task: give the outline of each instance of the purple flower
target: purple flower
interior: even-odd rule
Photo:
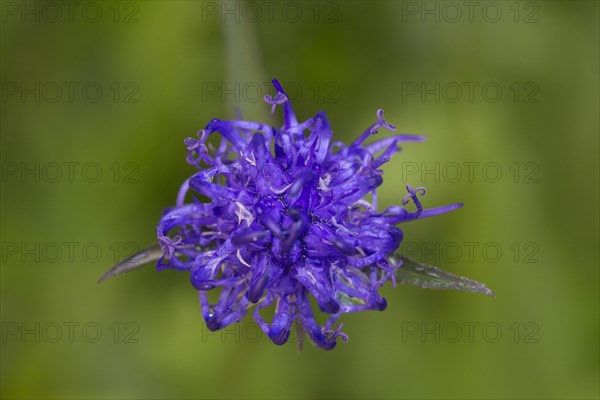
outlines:
[[[379,293],[379,288],[389,279],[395,287],[395,271],[402,266],[392,255],[403,239],[403,232],[396,224],[439,214],[458,208],[460,204],[424,210],[418,197],[425,194],[425,189],[407,187],[408,194],[402,199],[402,206],[393,206],[378,212],[376,190],[383,182],[381,167],[399,150],[398,143],[406,141],[423,141],[419,136],[396,134],[365,144],[366,140],[381,128],[393,131],[397,128],[385,121],[382,110],[377,110],[377,121],[348,146],[333,140],[333,132],[325,114],[321,111],[315,117],[299,123],[285,92],[277,80],[272,80],[276,90],[275,97],[265,96],[265,101],[275,107],[282,104],[284,113],[284,126],[278,129],[259,122],[211,120],[198,134],[198,139],[187,138],[188,162],[200,170],[184,182],[179,192],[176,206],[166,210],[157,227],[158,240],[163,252],[157,269],[170,268],[190,272],[192,286],[199,291],[202,312],[208,328],[215,331],[237,322],[254,306],[254,320],[276,345],[287,342],[294,321],[320,348],[333,349],[339,336],[344,342],[348,338],[336,324],[342,314],[370,310],[386,310],[387,302]],[[320,311],[329,317],[322,326],[316,320],[311,298],[315,299]],[[222,137],[217,149],[206,140],[217,131]],[[208,291],[221,289],[216,302],[209,301]],[[184,202],[188,191],[195,194],[192,203]],[[271,318],[264,318],[268,306],[275,308]],[[404,208],[410,202],[414,203],[415,212]]]

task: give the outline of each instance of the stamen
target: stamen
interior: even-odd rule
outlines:
[[[180,188],[180,189],[178,193],[176,204],[178,207],[183,206],[185,201],[185,197],[189,189],[189,177],[187,180],[186,179]]]

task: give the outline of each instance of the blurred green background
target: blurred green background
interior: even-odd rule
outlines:
[[[1,222],[1,396],[12,398],[599,398],[598,196],[599,80],[598,3],[593,1],[464,3],[375,1],[238,3],[179,1],[59,3],[1,2],[2,159]],[[374,121],[378,107],[401,131],[427,135],[427,142],[410,144],[386,166],[379,207],[400,203],[406,183],[428,187],[424,202],[428,208],[462,200],[466,207],[453,213],[405,225],[405,251],[413,258],[486,283],[498,295],[495,299],[469,293],[429,291],[411,287],[384,288],[389,306],[385,312],[347,315],[342,320],[351,340],[328,353],[306,343],[301,353],[293,342],[281,348],[258,336],[250,318],[223,333],[206,333],[196,295],[185,273],[147,268],[98,285],[95,279],[117,260],[155,241],[155,227],[163,209],[173,204],[180,183],[194,171],[185,162],[184,137],[192,136],[213,117],[232,118],[238,106],[247,118],[281,124],[280,110],[272,117],[260,98],[271,92],[266,83],[275,76],[289,89],[299,119],[325,109],[338,139],[348,143]]]

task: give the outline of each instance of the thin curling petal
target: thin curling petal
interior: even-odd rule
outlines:
[[[420,142],[425,140],[424,136],[413,135],[407,134],[398,134],[377,140],[368,145],[365,146],[365,148],[372,156],[388,147],[391,143],[396,142]]]
[[[461,203],[455,203],[450,205],[438,207],[430,209],[425,210],[417,217],[420,219],[438,215],[452,211],[462,207],[465,204]]]
[[[236,131],[234,125],[226,121],[222,121],[216,118],[209,122],[204,130],[210,134],[214,132],[218,132],[230,142],[236,149],[240,150],[246,147],[246,142],[240,133]]]
[[[198,290],[202,314],[208,330],[218,330],[239,322],[252,307],[254,320],[275,345],[282,345],[289,340],[292,323],[297,324],[316,346],[329,351],[348,339],[340,322],[345,314],[363,311],[383,311],[389,306],[378,290],[388,281],[395,285],[395,274],[401,264],[390,258],[402,243],[404,233],[396,224],[448,212],[460,207],[460,203],[428,209],[421,202],[426,189],[407,186],[408,193],[399,205],[391,206],[381,212],[377,211],[377,189],[384,183],[382,167],[400,150],[399,143],[425,140],[420,135],[394,134],[363,144],[382,128],[393,132],[397,128],[385,120],[383,110],[377,110],[377,121],[366,130],[349,146],[333,140],[334,132],[324,112],[299,123],[284,88],[274,79],[274,96],[264,96],[273,113],[278,105],[282,105],[284,122],[280,128],[254,121],[212,119],[196,137],[185,139],[186,160],[198,170],[182,183],[176,198],[176,206],[165,210],[156,230],[161,253],[156,267],[188,272],[191,286]],[[211,134],[219,134],[221,139],[216,149],[207,139]],[[209,295],[208,291],[220,291],[218,298]],[[266,318],[268,308],[273,316]],[[311,301],[319,305],[314,310]]]
[[[294,266],[291,273],[293,277],[305,287],[313,296],[317,301],[321,310],[325,313],[330,314],[334,314],[338,312],[340,307],[337,301],[335,300],[333,287],[329,279],[326,279],[326,274],[325,267],[313,264],[305,264],[307,263]]]
[[[385,151],[378,158],[373,161],[373,168],[378,168],[385,163],[389,162],[391,158],[394,154],[400,150],[400,149],[397,145],[397,141],[393,141]]]
[[[284,297],[280,297],[277,304],[274,317],[268,333],[270,338],[274,344],[281,345],[286,343],[289,338],[291,330],[291,325],[293,321],[292,306],[286,301]]]

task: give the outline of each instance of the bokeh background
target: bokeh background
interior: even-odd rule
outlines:
[[[2,189],[1,194],[1,396],[9,398],[599,398],[598,154],[599,146],[599,8],[595,1],[478,2],[474,5],[438,2],[362,1],[240,3],[186,1],[88,2],[1,2],[1,120]],[[276,76],[289,89],[298,116],[305,119],[325,109],[339,141],[350,141],[372,122],[379,107],[401,131],[427,135],[427,142],[410,144],[386,166],[379,207],[399,203],[406,183],[429,188],[423,200],[428,208],[462,200],[466,207],[452,213],[406,225],[404,250],[413,258],[486,283],[498,298],[468,293],[431,291],[405,286],[383,289],[389,305],[385,312],[348,315],[342,320],[351,340],[326,353],[306,342],[301,352],[294,342],[279,348],[258,335],[250,319],[222,334],[205,331],[195,292],[185,273],[144,268],[97,286],[96,279],[115,262],[155,241],[155,226],[163,208],[173,204],[180,183],[194,171],[185,162],[184,137],[192,136],[213,117],[232,118],[239,108],[245,117],[280,124],[280,110],[272,117],[260,98],[271,93],[267,81]]]

